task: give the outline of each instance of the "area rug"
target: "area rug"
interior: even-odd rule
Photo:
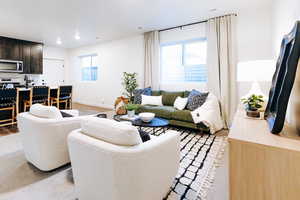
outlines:
[[[70,164],[52,172],[47,173],[39,171],[33,166],[27,162],[23,152],[19,134],[0,137],[0,200],[64,200],[75,200],[76,196],[72,179],[72,173]],[[205,200],[208,192],[212,185],[214,178],[216,168],[220,162],[223,151],[227,141],[227,137],[220,135],[202,135],[192,130],[178,129],[171,127],[167,129],[177,130],[180,134],[181,140],[180,146],[181,150],[180,168],[168,195],[165,200]],[[148,128],[143,129],[152,134],[157,135],[164,134],[162,129],[155,129],[155,132]]]

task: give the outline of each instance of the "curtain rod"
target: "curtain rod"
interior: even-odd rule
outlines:
[[[203,20],[201,21],[200,21],[192,23],[182,25],[178,26],[176,26],[164,29],[158,30],[160,32],[166,31],[174,29],[181,28],[188,26],[190,26],[194,25],[208,22],[208,20]],[[224,15],[215,17],[214,18],[222,17],[226,16],[231,15],[237,16],[237,14],[228,14]]]

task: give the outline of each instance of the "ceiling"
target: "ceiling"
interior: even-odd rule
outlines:
[[[0,11],[0,35],[22,39],[42,42],[47,45],[54,46],[60,46],[66,48],[73,48],[85,45],[107,41],[124,37],[152,30],[161,29],[194,22],[211,17],[229,13],[237,13],[242,9],[266,5],[270,0],[47,0],[6,0],[1,2]],[[58,37],[62,40],[62,45],[57,45],[56,41]],[[77,32],[81,37],[77,41],[74,37]],[[215,11],[209,11],[212,9],[218,9]],[[142,26],[142,30],[137,28]]]

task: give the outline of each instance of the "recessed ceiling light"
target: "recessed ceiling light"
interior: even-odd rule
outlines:
[[[61,39],[59,38],[58,37],[56,43],[59,45],[63,44],[62,43]]]
[[[209,10],[210,12],[214,12],[218,10],[215,8]]]
[[[80,37],[79,33],[76,33],[75,35],[75,39],[78,40],[80,39]]]

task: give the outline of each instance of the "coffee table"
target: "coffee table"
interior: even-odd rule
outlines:
[[[153,135],[155,132],[155,128],[163,128],[163,132],[165,132],[165,130],[164,128],[169,125],[169,121],[168,120],[156,117],[155,117],[150,121],[152,122],[147,123],[142,121],[141,119],[137,119],[133,121],[127,120],[122,119],[121,116],[123,115],[114,115],[113,118],[114,120],[119,121],[129,121],[133,124],[132,125],[139,127],[140,132],[142,127],[146,127],[153,128]]]

